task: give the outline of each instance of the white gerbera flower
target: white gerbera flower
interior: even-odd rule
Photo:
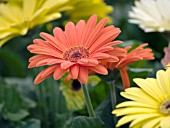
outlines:
[[[170,0],[141,0],[139,1],[135,1],[135,5],[136,6],[132,7],[132,11],[130,11],[129,15],[131,19],[130,18],[129,22],[134,24],[138,24],[140,28],[144,29],[145,32],[152,32],[157,31],[159,32],[170,31]]]

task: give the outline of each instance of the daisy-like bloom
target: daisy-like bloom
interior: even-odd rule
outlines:
[[[61,85],[60,88],[65,98],[66,104],[68,109],[74,111],[82,109],[85,105],[85,99],[84,101],[83,91],[81,87],[81,83],[77,80],[70,80],[66,82],[63,80],[61,83],[62,87]],[[94,86],[98,84],[101,80],[99,77],[92,75],[90,75],[88,81],[88,85]]]
[[[12,2],[12,0],[6,0],[6,2],[4,2],[0,3],[0,46],[1,46],[6,42],[12,38],[19,35],[25,35],[29,29],[34,27],[35,26],[43,23],[48,22],[61,17],[61,13],[59,12],[66,10],[68,7],[64,4],[69,0],[16,0]]]
[[[145,49],[143,48],[149,44],[145,43],[144,43],[125,55],[124,54],[120,54],[124,56],[122,56],[118,55],[119,59],[119,61],[117,62],[103,62],[104,66],[105,64],[107,68],[111,70],[118,69],[120,72],[122,78],[123,84],[123,85],[125,89],[130,87],[130,82],[127,70],[128,69],[127,66],[132,63],[142,60],[150,60],[154,59],[154,57],[151,49],[149,48],[145,48]],[[127,47],[124,49],[128,51],[130,48],[131,47]]]
[[[66,104],[68,109],[74,111],[79,110],[83,108],[85,104],[85,102],[84,98],[83,93],[80,82],[77,80],[69,80],[71,81],[63,82],[61,87],[62,88],[60,88],[65,98]]]
[[[67,23],[64,31],[60,28],[57,27],[53,29],[54,36],[46,33],[40,33],[40,36],[45,40],[39,39],[35,39],[32,45],[28,46],[28,50],[32,53],[39,54],[29,59],[30,65],[27,67],[32,68],[46,65],[50,66],[38,74],[34,82],[36,85],[48,77],[53,75],[54,79],[56,80],[60,79],[67,71],[69,74],[66,80],[73,79],[78,79],[82,85],[83,84],[87,83],[88,77],[88,72],[95,72],[100,74],[107,75],[108,72],[106,68],[102,65],[100,63],[101,60],[104,60],[108,62],[116,62],[119,60],[115,53],[110,54],[110,50],[114,52],[119,51],[112,47],[113,46],[122,42],[120,41],[112,41],[117,37],[120,32],[120,29],[113,26],[104,27],[107,22],[108,18],[102,19],[96,26],[97,19],[97,15],[92,15],[86,24],[84,20],[80,20],[75,26],[72,22]]]
[[[121,92],[121,95],[130,100],[121,103],[117,105],[115,110],[111,113],[116,114],[116,116],[123,116],[118,122],[116,126],[118,127],[127,123],[131,122],[129,127],[134,128],[170,128],[170,69],[165,70],[167,71],[159,70],[156,75],[156,79],[154,78],[140,79],[142,78],[135,78],[134,81],[140,88],[136,87],[129,88],[124,91],[126,92]]]
[[[113,11],[113,7],[108,5],[103,1],[105,0],[73,0],[71,1],[72,0],[68,1],[68,5],[74,7],[70,10],[66,10],[65,12],[70,18],[70,20],[76,23],[80,20],[83,19],[88,20],[89,17],[93,14],[97,14],[100,20],[101,19],[105,17],[110,13]],[[112,22],[111,17],[109,17],[109,22]]]
[[[135,1],[135,5],[136,6],[132,7],[132,11],[130,11],[129,15],[131,19],[130,18],[129,22],[134,24],[138,24],[140,28],[141,28],[146,32],[152,32],[157,31],[159,32],[170,31],[170,10],[169,6],[170,4],[170,0],[142,0],[138,1]]]

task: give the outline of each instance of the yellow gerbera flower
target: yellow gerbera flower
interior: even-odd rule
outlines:
[[[70,80],[66,82],[63,78],[62,80],[62,84],[61,82],[62,86],[60,88],[62,92],[64,97],[65,97],[66,104],[68,109],[72,111],[74,111],[79,110],[83,108],[85,104],[85,102],[84,98],[83,93],[80,82],[77,80]],[[98,84],[101,80],[98,76],[92,75],[93,76],[89,76],[88,81],[88,85],[94,86]]]
[[[132,100],[130,101],[126,101],[117,105],[115,110],[111,113],[116,114],[116,116],[123,116],[118,122],[116,126],[118,127],[125,124],[129,122],[131,122],[129,127],[136,128],[170,128],[170,69],[165,70],[167,71],[159,70],[156,75],[156,79],[154,78],[150,78],[144,79],[138,78],[134,79],[134,82],[141,88],[135,87],[129,88],[124,91],[126,92],[121,92],[121,95],[126,98]]]
[[[63,82],[61,88],[60,88],[65,98],[66,104],[68,109],[74,111],[82,109],[84,107],[85,103],[83,95],[83,93],[80,82],[77,80],[70,80],[67,82]]]
[[[65,10],[69,8],[68,6],[64,5],[68,0],[15,0],[15,2],[11,2],[11,0],[7,0],[7,2],[4,2],[0,3],[0,46],[2,46],[5,42],[9,40],[15,36],[20,35],[25,35],[29,29],[35,26],[61,17],[61,13],[60,12]]]
[[[105,0],[69,0],[68,2],[68,6],[69,5],[73,7],[71,10],[67,10],[66,13],[70,18],[70,20],[76,23],[80,20],[82,19],[86,20],[93,14],[97,14],[100,20],[101,19],[105,17],[110,13],[113,11],[113,7],[112,6],[108,6],[104,1]],[[111,21],[111,17],[109,17],[109,21]]]

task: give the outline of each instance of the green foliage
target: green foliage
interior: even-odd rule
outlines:
[[[34,119],[29,119],[29,120],[24,122],[20,122],[18,126],[15,128],[41,128],[40,124],[40,120]]]
[[[5,83],[1,78],[0,81],[0,118],[2,118],[0,122],[2,121],[5,127],[11,126],[12,128],[11,124],[14,124],[14,122],[18,122],[29,116],[28,115],[30,114],[29,109],[35,107],[36,103],[28,97],[22,95],[19,90],[21,90],[18,88],[20,87],[15,84],[9,84]],[[9,122],[7,125],[4,124],[6,121]]]
[[[100,117],[105,124],[105,128],[113,128],[114,124],[114,118],[113,120],[114,117],[111,113],[112,109],[111,100],[111,98],[109,94],[101,103],[97,108],[95,111],[96,115]]]
[[[13,52],[12,51],[8,49],[4,49],[0,48],[0,65],[1,63],[0,68],[0,74],[4,76],[9,76],[24,77],[26,74],[26,70],[23,64],[24,63],[22,59],[21,59],[17,53]]]
[[[92,103],[94,107],[94,108],[98,108],[97,107],[102,101],[105,97],[107,94],[108,96],[109,90],[109,86],[106,82],[102,81],[101,80],[98,84],[91,89],[91,97]]]
[[[98,117],[92,117],[78,116],[79,117],[75,117],[73,121],[72,126],[71,128],[105,128],[104,125],[104,124],[100,118]]]

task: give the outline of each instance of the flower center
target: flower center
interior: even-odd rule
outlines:
[[[72,90],[77,91],[81,88],[81,86],[80,82],[76,79],[77,80],[73,80],[72,85]]]
[[[160,112],[164,114],[170,114],[170,99],[163,101],[159,107]]]
[[[73,62],[77,62],[77,60],[82,58],[86,58],[89,56],[89,52],[88,49],[87,49],[83,47],[74,47],[68,50],[63,54],[63,58],[66,60],[72,61]]]

